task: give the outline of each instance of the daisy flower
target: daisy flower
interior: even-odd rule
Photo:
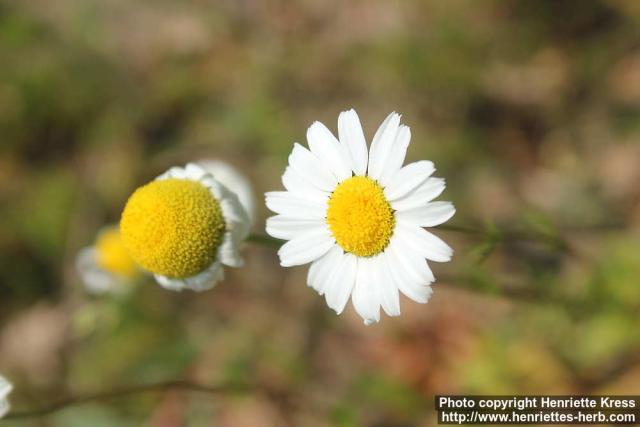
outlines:
[[[13,389],[13,385],[4,377],[0,374],[0,418],[4,417],[8,413],[10,409],[10,404],[8,398],[9,395]]]
[[[244,265],[239,253],[239,247],[249,233],[251,222],[247,209],[241,202],[238,195],[230,189],[238,184],[231,176],[226,177],[227,182],[221,182],[224,178],[213,174],[198,164],[190,163],[184,167],[173,167],[153,181],[137,189],[129,199],[122,214],[120,228],[123,241],[131,256],[141,267],[152,273],[160,285],[171,290],[191,289],[198,291],[209,289],[224,277],[223,266],[238,267]]]
[[[76,258],[76,268],[80,277],[88,292],[95,294],[102,294],[111,292],[118,293],[128,289],[132,281],[139,275],[140,271],[123,244],[118,227],[114,225],[105,228],[99,232],[94,245],[80,250]]]
[[[351,295],[354,308],[367,325],[380,320],[380,306],[390,316],[400,315],[399,292],[419,303],[427,303],[432,291],[430,285],[435,279],[426,261],[445,262],[451,259],[453,251],[445,242],[423,228],[439,225],[452,217],[456,210],[450,202],[432,202],[445,188],[444,179],[430,177],[435,170],[431,161],[419,161],[402,167],[411,136],[409,127],[400,124],[400,115],[392,112],[379,127],[368,150],[359,118],[354,110],[341,113],[338,119],[338,140],[323,123],[314,122],[307,131],[308,149],[296,143],[289,157],[289,164],[281,178],[286,191],[266,192],[266,206],[277,214],[267,220],[266,230],[271,236],[288,241],[278,251],[281,265],[287,267],[311,263],[306,282],[324,297],[328,305],[340,315]]]

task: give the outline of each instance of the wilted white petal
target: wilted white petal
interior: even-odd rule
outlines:
[[[196,164],[209,173],[218,181],[236,195],[239,201],[249,217],[250,225],[255,222],[255,197],[252,186],[248,179],[231,165],[220,160],[211,159],[199,160]]]

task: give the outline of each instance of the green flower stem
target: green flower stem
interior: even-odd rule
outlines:
[[[47,416],[73,406],[94,402],[106,401],[116,399],[142,394],[164,392],[171,390],[177,390],[201,393],[217,396],[224,395],[234,395],[255,392],[259,391],[277,400],[282,400],[282,394],[272,390],[267,390],[263,387],[259,386],[221,385],[205,385],[193,382],[178,380],[164,382],[124,387],[89,394],[73,396],[65,398],[37,409],[11,412],[4,417],[5,420],[13,420],[24,419]]]
[[[278,239],[277,239],[265,234],[259,234],[251,233],[247,239],[247,241],[261,245],[269,247],[278,248],[286,242]]]

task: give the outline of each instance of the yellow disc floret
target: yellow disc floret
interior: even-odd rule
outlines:
[[[130,256],[123,243],[118,228],[114,226],[101,231],[95,242],[96,260],[97,265],[108,272],[124,277],[134,277],[137,271],[137,266]]]
[[[327,222],[336,241],[345,251],[361,257],[370,257],[383,251],[388,244],[393,233],[395,222],[394,212],[386,198],[382,188],[376,181],[364,176],[355,176],[345,180],[338,185],[329,199],[327,213]]]
[[[185,278],[203,271],[215,260],[216,252],[222,241],[225,228],[225,223],[219,203],[205,186],[195,181],[180,179],[167,179],[154,181],[136,190],[127,202],[121,219],[120,228],[123,241],[133,259],[144,268],[156,274],[173,278]]]

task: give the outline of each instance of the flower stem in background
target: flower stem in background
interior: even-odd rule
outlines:
[[[178,390],[201,393],[212,395],[233,395],[247,393],[257,390],[263,391],[261,387],[257,386],[227,385],[206,385],[188,381],[176,380],[162,382],[124,387],[82,395],[73,396],[65,398],[37,409],[13,412],[7,415],[4,419],[10,420],[23,419],[46,416],[52,414],[70,407],[84,404],[92,402],[104,401],[136,395],[154,392],[163,392],[171,390]]]
[[[253,233],[248,236],[247,241],[250,242],[269,247],[278,248],[285,242],[283,241],[264,234],[257,234]]]

